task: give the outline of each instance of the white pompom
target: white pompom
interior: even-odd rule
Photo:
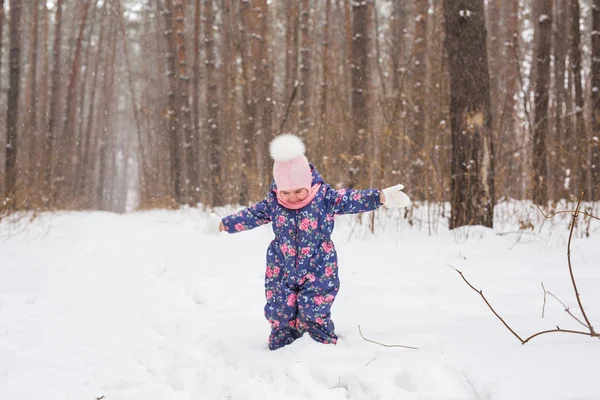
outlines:
[[[270,154],[274,161],[288,161],[297,157],[305,153],[305,146],[300,138],[292,134],[284,134],[275,138],[270,145]]]

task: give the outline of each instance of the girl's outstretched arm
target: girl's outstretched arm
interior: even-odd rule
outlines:
[[[236,213],[223,218],[219,230],[228,232],[229,233],[234,233],[249,230],[268,223],[272,221],[268,212],[269,207],[268,204],[270,200],[268,198]]]
[[[342,189],[336,190],[329,187],[326,197],[329,209],[335,214],[352,214],[370,211],[377,209],[382,205],[381,191],[377,189],[358,190],[352,189]]]

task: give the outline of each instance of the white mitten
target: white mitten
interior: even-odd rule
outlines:
[[[218,235],[220,232],[219,228],[222,221],[222,218],[221,218],[214,213],[210,213],[204,225],[203,230],[204,234]]]
[[[394,186],[383,189],[382,191],[384,195],[385,199],[384,205],[388,208],[403,208],[408,207],[411,203],[410,199],[402,190],[405,186],[401,184],[399,184]]]

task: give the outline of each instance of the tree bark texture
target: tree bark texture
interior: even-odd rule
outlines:
[[[454,229],[464,225],[481,225],[493,228],[494,186],[494,158],[492,134],[490,94],[490,82],[488,68],[483,0],[455,0],[445,2],[446,37],[445,44],[448,55],[450,84],[450,108],[452,137],[451,208],[450,228]]]

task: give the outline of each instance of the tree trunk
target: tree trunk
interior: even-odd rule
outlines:
[[[256,141],[256,153],[258,160],[257,166],[259,174],[258,180],[260,193],[262,195],[267,192],[272,179],[272,167],[271,160],[269,156],[269,144],[274,135],[273,126],[273,80],[271,44],[272,43],[271,36],[269,29],[269,6],[267,0],[260,0],[257,4],[257,32],[260,38],[258,43],[260,58],[256,60],[258,69],[259,97],[258,96],[261,129]]]
[[[173,160],[172,161],[171,119],[169,114],[171,97],[169,96],[171,85],[170,76],[167,72],[170,68],[170,60],[164,56],[169,52],[167,43],[166,26],[161,25],[158,19],[153,18],[154,15],[165,15],[160,0],[147,0],[154,2],[155,7],[148,7],[151,11],[146,14],[144,30],[155,38],[155,46],[146,48],[145,54],[147,54],[149,59],[153,59],[152,63],[143,65],[145,70],[150,70],[150,66],[154,66],[153,72],[146,74],[146,82],[151,82],[151,76],[156,84],[151,85],[152,90],[146,90],[147,96],[146,103],[151,109],[151,113],[145,113],[147,119],[148,131],[153,139],[148,143],[148,147],[153,166],[154,185],[149,184],[147,192],[150,196],[148,205],[159,204],[174,205],[172,170]],[[163,24],[166,22],[166,18],[162,18]]]
[[[42,24],[41,28],[42,34],[42,38],[40,47],[42,58],[42,69],[40,79],[40,95],[38,101],[39,106],[37,126],[41,128],[41,136],[36,155],[40,175],[45,158],[46,153],[45,130],[47,126],[48,114],[49,94],[48,89],[49,85],[50,67],[50,54],[49,44],[50,38],[49,33],[50,17],[47,5],[44,2],[41,6],[42,10],[41,20]],[[43,182],[43,175],[39,177]]]
[[[494,154],[493,149],[489,75],[487,62],[486,35],[483,0],[457,0],[445,2],[446,36],[445,44],[449,60],[450,86],[450,108],[453,150],[451,176],[451,213],[450,228],[454,229],[464,225],[481,225],[493,228],[494,184]]]
[[[144,185],[145,179],[148,172],[148,168],[146,160],[146,156],[143,145],[144,139],[140,120],[139,113],[134,86],[134,82],[129,53],[129,49],[125,24],[125,18],[121,4],[121,0],[117,0],[117,10],[121,31],[121,35],[125,61],[129,87],[129,92],[135,124],[138,147],[137,155],[139,168],[139,177],[142,188]],[[127,139],[126,145],[129,150],[131,144],[131,140]],[[129,152],[127,152],[125,157],[129,157]],[[123,179],[128,179],[125,175]]]
[[[584,120],[584,102],[582,86],[581,73],[582,64],[580,44],[581,40],[580,25],[580,13],[579,0],[571,0],[571,11],[572,43],[571,56],[573,76],[573,82],[575,89],[575,120],[575,145],[573,149],[573,165],[572,172],[573,176],[576,180],[575,187],[578,192],[572,194],[578,198],[581,191],[586,193],[585,199],[590,200],[590,194],[589,175],[588,148],[587,138]]]
[[[392,94],[389,103],[390,112],[389,116],[390,120],[389,125],[389,143],[387,147],[390,154],[391,168],[390,172],[392,176],[399,173],[404,166],[403,159],[405,146],[403,121],[406,119],[402,116],[404,109],[404,89],[406,45],[405,34],[407,16],[406,9],[406,0],[398,0],[393,3],[391,15],[393,19],[390,26],[391,34],[389,51],[391,62],[391,76]]]
[[[178,104],[178,108],[174,116],[179,119],[178,125],[181,130],[181,135],[184,140],[184,146],[186,166],[186,202],[191,205],[197,204],[199,195],[199,187],[198,176],[199,168],[197,156],[193,144],[194,142],[190,111],[189,92],[189,75],[187,61],[185,14],[185,0],[174,0],[173,26],[175,35],[174,37],[177,54],[177,93],[179,97]]]
[[[366,2],[353,2],[352,7],[352,47],[351,58],[352,72],[351,76],[352,92],[352,111],[353,133],[351,144],[350,164],[348,168],[350,176],[349,187],[353,188],[365,186],[368,178],[367,163],[365,151],[366,144],[370,138],[369,127],[368,103],[369,98],[368,87],[368,8]]]
[[[503,27],[507,21],[503,18],[502,9],[502,0],[488,0],[486,5],[487,23],[488,32],[487,39],[487,45],[490,80],[490,91],[492,111],[492,124],[493,138],[498,156],[496,166],[497,171],[496,178],[496,191],[500,190],[502,193],[506,191],[507,171],[507,166],[504,159],[499,157],[503,152],[504,148],[509,140],[503,135],[502,127],[504,120],[503,106],[507,99],[505,77],[503,73],[504,69],[503,51],[510,40],[510,38],[504,36]],[[518,3],[518,1],[505,1],[505,8],[508,3]]]
[[[75,100],[77,87],[80,81],[81,64],[80,66],[81,50],[89,10],[90,2],[85,2],[80,10],[81,16],[79,23],[79,32],[77,38],[75,52],[72,62],[65,102],[66,106],[65,117],[66,115],[63,131],[63,143],[65,143],[62,154],[58,158],[57,173],[64,178],[61,185],[62,189],[61,197],[68,197],[73,198],[74,181],[77,174],[76,167],[78,160],[78,146],[76,145],[77,139],[75,135],[75,128],[77,109]]]
[[[78,104],[80,115],[77,126],[76,135],[78,142],[78,152],[77,156],[78,160],[78,164],[75,168],[79,169],[83,158],[84,129],[85,113],[85,100],[87,92],[87,85],[91,67],[90,62],[90,56],[92,48],[91,44],[92,36],[94,32],[96,24],[96,13],[98,10],[98,0],[94,0],[94,4],[92,6],[92,13],[90,17],[90,24],[85,41],[87,44],[82,66],[85,66],[85,70],[82,78],[81,91],[80,89]],[[77,174],[75,182],[76,188],[77,190],[81,172]]]
[[[53,183],[53,169],[56,158],[55,140],[59,108],[61,60],[62,22],[63,4],[64,0],[57,0],[55,7],[56,11],[55,20],[52,65],[51,80],[50,107],[46,132],[45,155],[45,161],[44,166],[45,170],[44,183],[45,188],[44,192],[47,196],[51,207],[55,205],[55,191]]]
[[[555,0],[554,15],[554,26],[553,30],[554,38],[554,99],[555,105],[554,114],[554,145],[550,162],[549,177],[552,186],[550,199],[556,200],[567,197],[565,186],[566,175],[565,170],[567,166],[568,146],[564,145],[570,141],[565,135],[565,106],[566,95],[564,86],[566,74],[565,67],[567,51],[566,47],[565,22],[565,16],[566,12],[563,8],[565,0]]]
[[[414,63],[412,67],[412,93],[413,105],[412,126],[410,130],[410,144],[409,148],[411,164],[410,168],[412,185],[411,192],[414,199],[425,200],[429,198],[426,176],[426,165],[430,164],[425,146],[426,140],[426,97],[427,89],[426,85],[427,73],[427,21],[428,17],[429,1],[422,0],[416,3],[417,11],[413,49],[414,59]]]
[[[344,105],[344,109],[351,109],[352,105],[352,98],[353,88],[352,84],[353,64],[353,47],[354,43],[353,20],[353,14],[352,10],[353,2],[345,0],[340,0],[342,6],[344,11],[344,31],[343,64],[342,62],[343,68],[344,99],[348,99]],[[352,131],[351,120],[348,127]]]
[[[306,139],[309,132],[310,126],[309,104],[311,92],[310,87],[311,65],[311,56],[312,42],[310,34],[310,0],[301,0],[299,15],[300,31],[300,61],[299,84],[298,125],[298,129],[300,136]],[[307,143],[309,148],[313,148],[312,143]]]
[[[167,63],[167,75],[169,83],[168,104],[167,109],[168,128],[170,140],[171,180],[173,187],[173,196],[176,201],[181,203],[182,199],[181,190],[181,146],[179,120],[175,114],[179,111],[178,102],[180,97],[176,95],[178,89],[176,75],[177,71],[176,64],[176,49],[173,28],[173,23],[172,12],[173,8],[171,0],[165,0],[165,6],[162,12],[164,17],[165,25],[165,34],[167,49],[165,55]]]
[[[550,63],[552,16],[552,0],[540,0],[540,14],[538,18],[537,69],[535,87],[535,110],[532,159],[533,163],[532,194],[534,203],[540,205],[545,205],[548,199],[547,186],[548,186],[547,145],[548,136],[549,80],[550,74],[549,67]]]
[[[316,146],[319,150],[319,155],[318,164],[323,165],[324,173],[327,175],[329,164],[323,156],[327,147],[326,146],[327,141],[326,138],[329,129],[328,110],[328,92],[331,78],[330,55],[330,28],[331,0],[326,0],[323,28],[323,34],[321,50],[322,55],[321,64],[322,71],[321,88],[321,93],[319,105],[319,117],[320,125],[318,131],[318,139]]]
[[[21,32],[20,25],[22,5],[20,0],[12,0],[10,6],[9,37],[10,42],[9,63],[9,85],[7,103],[6,130],[6,150],[5,169],[6,191],[6,197],[11,198],[16,195],[16,188],[18,172],[16,163],[17,157],[18,124],[19,110],[19,88],[21,68],[20,58],[21,44]]]
[[[489,31],[487,37],[487,44],[490,79],[490,92],[492,108],[492,118],[494,142],[498,144],[497,150],[501,150],[502,145],[500,141],[500,127],[502,119],[502,101],[504,98],[503,88],[505,87],[502,73],[503,57],[503,36],[502,27],[504,23],[501,12],[502,0],[487,0],[487,26]],[[517,0],[509,0],[505,3],[514,3],[519,4]]]
[[[37,122],[38,116],[37,110],[38,110],[37,99],[39,94],[37,85],[38,79],[37,73],[38,69],[39,15],[39,10],[40,4],[35,1],[32,6],[32,17],[29,43],[30,49],[29,63],[28,90],[27,92],[28,96],[26,111],[28,118],[26,125],[28,134],[30,141],[28,150],[30,157],[28,166],[29,172],[28,177],[29,181],[29,185],[33,192],[39,190],[39,185],[38,174],[40,166],[40,161],[36,156],[38,153],[39,141],[38,126]],[[35,197],[39,196],[38,192]]]
[[[222,11],[222,26],[221,30],[222,34],[221,56],[223,61],[223,65],[219,75],[222,85],[220,85],[222,102],[221,117],[222,154],[229,154],[237,149],[236,142],[238,136],[235,127],[236,116],[235,109],[237,67],[234,62],[236,56],[234,34],[234,30],[236,26],[236,11],[232,0],[222,0],[221,13]],[[222,184],[221,189],[224,196],[232,202],[238,201],[240,177],[237,172],[242,161],[241,159],[235,159],[224,163],[221,173]]]
[[[592,108],[592,140],[590,141],[591,147],[591,177],[592,195],[591,200],[596,201],[600,200],[600,0],[594,0],[592,10],[592,19],[593,21],[591,38],[592,44],[591,84],[592,88],[591,94]]]
[[[565,166],[564,169],[565,178],[564,183],[565,189],[564,198],[571,199],[577,191],[576,182],[576,172],[573,168],[575,164],[573,160],[576,155],[574,149],[576,146],[576,137],[573,112],[574,108],[573,79],[572,56],[571,54],[572,48],[571,9],[570,5],[571,0],[563,0],[564,9],[563,12],[563,26],[566,32],[564,40],[565,52],[565,108],[562,114],[564,125],[564,135],[563,142]]]
[[[504,68],[504,79],[506,83],[504,109],[502,113],[504,122],[501,133],[503,138],[508,141],[508,146],[504,146],[504,153],[497,150],[497,154],[506,154],[505,158],[506,172],[505,183],[506,193],[502,195],[508,198],[523,198],[521,191],[523,185],[522,154],[527,153],[521,147],[524,139],[523,130],[519,127],[516,109],[517,109],[520,87],[520,52],[519,1],[506,1],[504,7],[507,44],[506,48]]]
[[[242,122],[242,150],[241,148],[243,162],[242,167],[242,178],[240,194],[241,204],[245,204],[255,197],[257,184],[256,173],[256,159],[254,151],[254,146],[255,134],[257,127],[257,85],[255,73],[256,69],[256,62],[258,52],[257,39],[254,35],[256,32],[256,25],[255,16],[251,4],[247,3],[243,3],[240,10],[241,24],[242,28],[240,32],[240,45],[238,49],[241,62],[242,76],[243,81],[242,88],[242,99],[244,106],[245,117],[246,121]]]
[[[214,39],[214,13],[212,0],[204,0],[204,19],[205,23],[204,32],[206,79],[207,86],[206,99],[206,120],[203,125],[204,131],[204,137],[208,142],[207,155],[209,168],[205,173],[209,175],[208,179],[209,205],[214,206],[219,206],[223,205],[221,193],[221,162],[220,158],[221,148],[221,133],[219,119],[218,96],[216,78],[216,63]]]
[[[443,0],[433,0],[430,6],[433,10],[429,17],[430,34],[428,55],[429,81],[427,89],[427,99],[428,123],[427,127],[428,137],[427,148],[430,153],[430,163],[427,167],[427,176],[430,188],[429,197],[430,204],[436,204],[436,202],[443,202],[448,199],[449,174],[445,172],[449,170],[451,162],[451,134],[450,125],[445,123],[449,113],[448,106],[449,92],[448,88],[447,63],[446,53],[443,46],[445,31]]]
[[[0,71],[2,70],[3,48],[3,33],[4,19],[5,11],[4,4],[4,0],[0,0]],[[0,72],[0,88],[2,87],[1,80],[2,75]]]
[[[114,2],[108,7],[110,19],[107,48],[109,46],[109,55],[104,63],[103,84],[102,127],[100,133],[98,153],[99,168],[97,192],[97,205],[100,210],[109,210],[112,202],[112,188],[113,180],[108,178],[111,171],[113,155],[109,146],[112,141],[112,131],[111,127],[112,119],[105,116],[111,115],[113,109],[112,104],[114,89],[114,65],[116,57],[117,24],[116,17],[115,6]]]
[[[287,103],[292,102],[298,76],[298,48],[299,42],[298,38],[299,20],[299,0],[288,0],[286,3],[286,14],[287,18],[286,23],[286,42],[285,71],[285,83],[284,98],[286,102],[285,106],[290,107],[292,105]],[[288,126],[292,126],[295,131],[295,117],[293,121],[288,121]],[[284,129],[286,125],[281,128]]]
[[[99,71],[101,63],[101,55],[103,52],[102,46],[97,46],[94,64],[94,69],[89,103],[88,108],[86,127],[81,139],[83,143],[81,154],[82,160],[78,177],[77,189],[76,193],[80,196],[85,195],[90,195],[88,188],[88,176],[91,176],[95,168],[90,168],[92,133],[93,121],[94,121],[96,97],[98,86],[97,84],[99,75]],[[100,30],[98,39],[98,43],[104,43],[106,27],[106,17],[109,7],[104,0],[102,7],[100,21]],[[104,63],[108,62],[105,58]]]
[[[194,22],[193,45],[192,87],[191,91],[192,101],[191,116],[193,135],[194,139],[192,144],[198,153],[198,170],[199,174],[204,168],[202,164],[200,154],[206,154],[203,138],[204,138],[200,128],[200,110],[201,70],[200,72],[201,58],[200,48],[201,44],[200,39],[202,21],[201,20],[201,9],[202,7],[201,0],[194,0]],[[201,189],[200,197],[202,202],[206,202],[211,193],[206,194],[205,176],[201,173],[198,184]]]

